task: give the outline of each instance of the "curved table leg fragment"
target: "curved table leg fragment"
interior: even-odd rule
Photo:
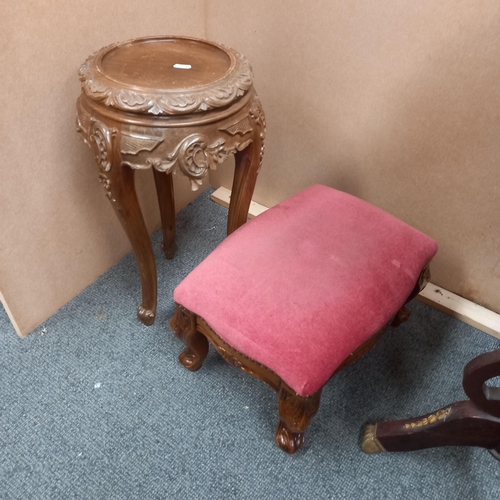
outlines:
[[[366,426],[362,443],[362,450],[366,453],[374,453],[382,451],[411,451],[428,448],[446,446],[473,446],[487,448],[494,457],[500,460],[500,407],[499,388],[486,386],[486,381],[500,375],[500,349],[476,357],[465,367],[463,383],[464,389],[471,400],[457,402],[425,416],[397,421],[388,421]]]

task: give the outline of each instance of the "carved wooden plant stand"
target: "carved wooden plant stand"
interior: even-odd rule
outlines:
[[[321,392],[322,388],[309,396],[300,396],[292,389],[273,371],[233,348],[218,336],[216,332],[208,325],[204,319],[178,304],[176,313],[171,320],[170,325],[176,336],[184,342],[186,347],[179,356],[180,363],[189,370],[194,372],[201,368],[202,364],[208,353],[209,347],[208,340],[212,344],[221,356],[232,366],[268,384],[278,393],[278,405],[279,421],[275,436],[275,441],[279,447],[288,453],[293,455],[304,443],[304,433],[310,422],[319,409]],[[410,301],[427,285],[430,275],[427,266],[422,272],[411,294],[403,306],[389,323],[350,354],[335,371],[332,376],[340,371],[366,353],[378,342],[389,325],[396,327],[409,318],[410,312],[406,305]]]
[[[252,72],[248,61],[234,50],[211,42],[186,37],[152,37],[133,40],[108,46],[90,56],[80,69],[82,93],[77,102],[77,130],[84,142],[94,150],[100,181],[132,245],[138,264],[142,286],[142,301],[137,314],[144,324],[151,325],[155,318],[157,298],[156,268],[152,249],[134,187],[135,170],[153,169],[163,228],[163,248],[166,258],[172,258],[175,251],[175,212],[172,173],[176,168],[191,180],[192,187],[195,191],[210,169],[214,169],[231,155],[235,156],[235,172],[226,232],[231,233],[245,222],[263,155],[266,129],[264,112],[252,84]]]
[[[467,364],[464,370],[463,385],[466,394],[471,400],[454,403],[424,416],[405,420],[380,422],[374,425],[368,425],[365,429],[362,448],[365,453],[373,453],[385,451],[410,451],[443,446],[474,446],[487,448],[494,457],[500,460],[500,388],[487,386],[485,382],[494,377],[500,376],[500,348],[478,356]]]

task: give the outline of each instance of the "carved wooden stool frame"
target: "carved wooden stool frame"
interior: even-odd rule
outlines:
[[[200,369],[209,349],[208,340],[212,344],[220,355],[232,366],[268,384],[278,393],[278,402],[279,422],[275,435],[275,440],[279,447],[291,455],[302,446],[304,441],[304,433],[310,422],[319,409],[322,388],[310,396],[300,396],[283,381],[275,372],[233,348],[218,336],[216,332],[209,326],[203,318],[177,304],[176,313],[171,320],[170,325],[176,336],[184,342],[186,347],[179,356],[179,360],[184,367],[193,372]],[[401,309],[397,313],[391,321],[348,356],[336,370],[334,375],[366,353],[378,342],[389,325],[396,327],[408,319],[411,311],[405,306],[426,286],[431,276],[427,265],[422,271],[412,292]]]

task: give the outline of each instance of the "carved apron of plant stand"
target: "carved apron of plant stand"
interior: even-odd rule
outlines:
[[[244,57],[227,47],[195,39],[176,37],[139,39],[109,46],[91,55],[80,69],[82,93],[77,103],[77,131],[85,143],[93,149],[99,170],[99,179],[132,245],[138,264],[142,286],[142,301],[137,314],[144,324],[151,325],[155,319],[157,296],[156,267],[148,233],[135,192],[134,175],[136,170],[153,169],[163,229],[163,250],[167,258],[173,258],[175,250],[175,209],[172,174],[179,171],[189,179],[193,190],[197,190],[210,170],[215,169],[231,155],[235,155],[235,171],[232,197],[229,209],[227,232],[231,233],[245,222],[263,155],[266,129],[264,113],[259,99],[253,88],[251,68]],[[192,63],[190,73],[172,69],[170,63],[179,59]],[[142,61],[148,58],[158,65],[159,74],[149,74]],[[210,82],[212,63],[214,75],[219,71],[220,77]],[[137,83],[127,80],[127,74],[137,75]],[[200,58],[205,58],[206,65],[199,65]],[[136,72],[129,73],[130,67],[136,68]],[[172,43],[178,47],[172,53]],[[179,79],[185,86],[178,87]]]

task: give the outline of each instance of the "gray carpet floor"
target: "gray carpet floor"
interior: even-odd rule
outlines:
[[[360,449],[361,429],[366,422],[423,415],[456,400],[466,399],[460,384],[464,365],[476,355],[499,346],[499,341],[419,302],[413,302],[411,319],[399,329],[391,330],[370,353],[332,379],[324,389],[321,406],[306,435],[304,449],[289,457],[274,444],[273,437],[277,419],[277,397],[269,387],[226,364],[212,349],[200,372],[190,374],[176,360],[182,347],[167,325],[174,311],[172,292],[176,284],[224,238],[227,210],[210,201],[207,192],[178,215],[178,254],[169,262],[161,255],[159,231],[152,238],[157,258],[160,295],[156,325],[144,327],[134,317],[141,295],[134,257],[130,254],[25,339],[17,338],[3,309],[0,313],[1,352],[0,357],[0,499],[183,499],[296,499],[457,499],[500,499],[500,465],[486,450],[454,447],[399,454],[364,455]]]

